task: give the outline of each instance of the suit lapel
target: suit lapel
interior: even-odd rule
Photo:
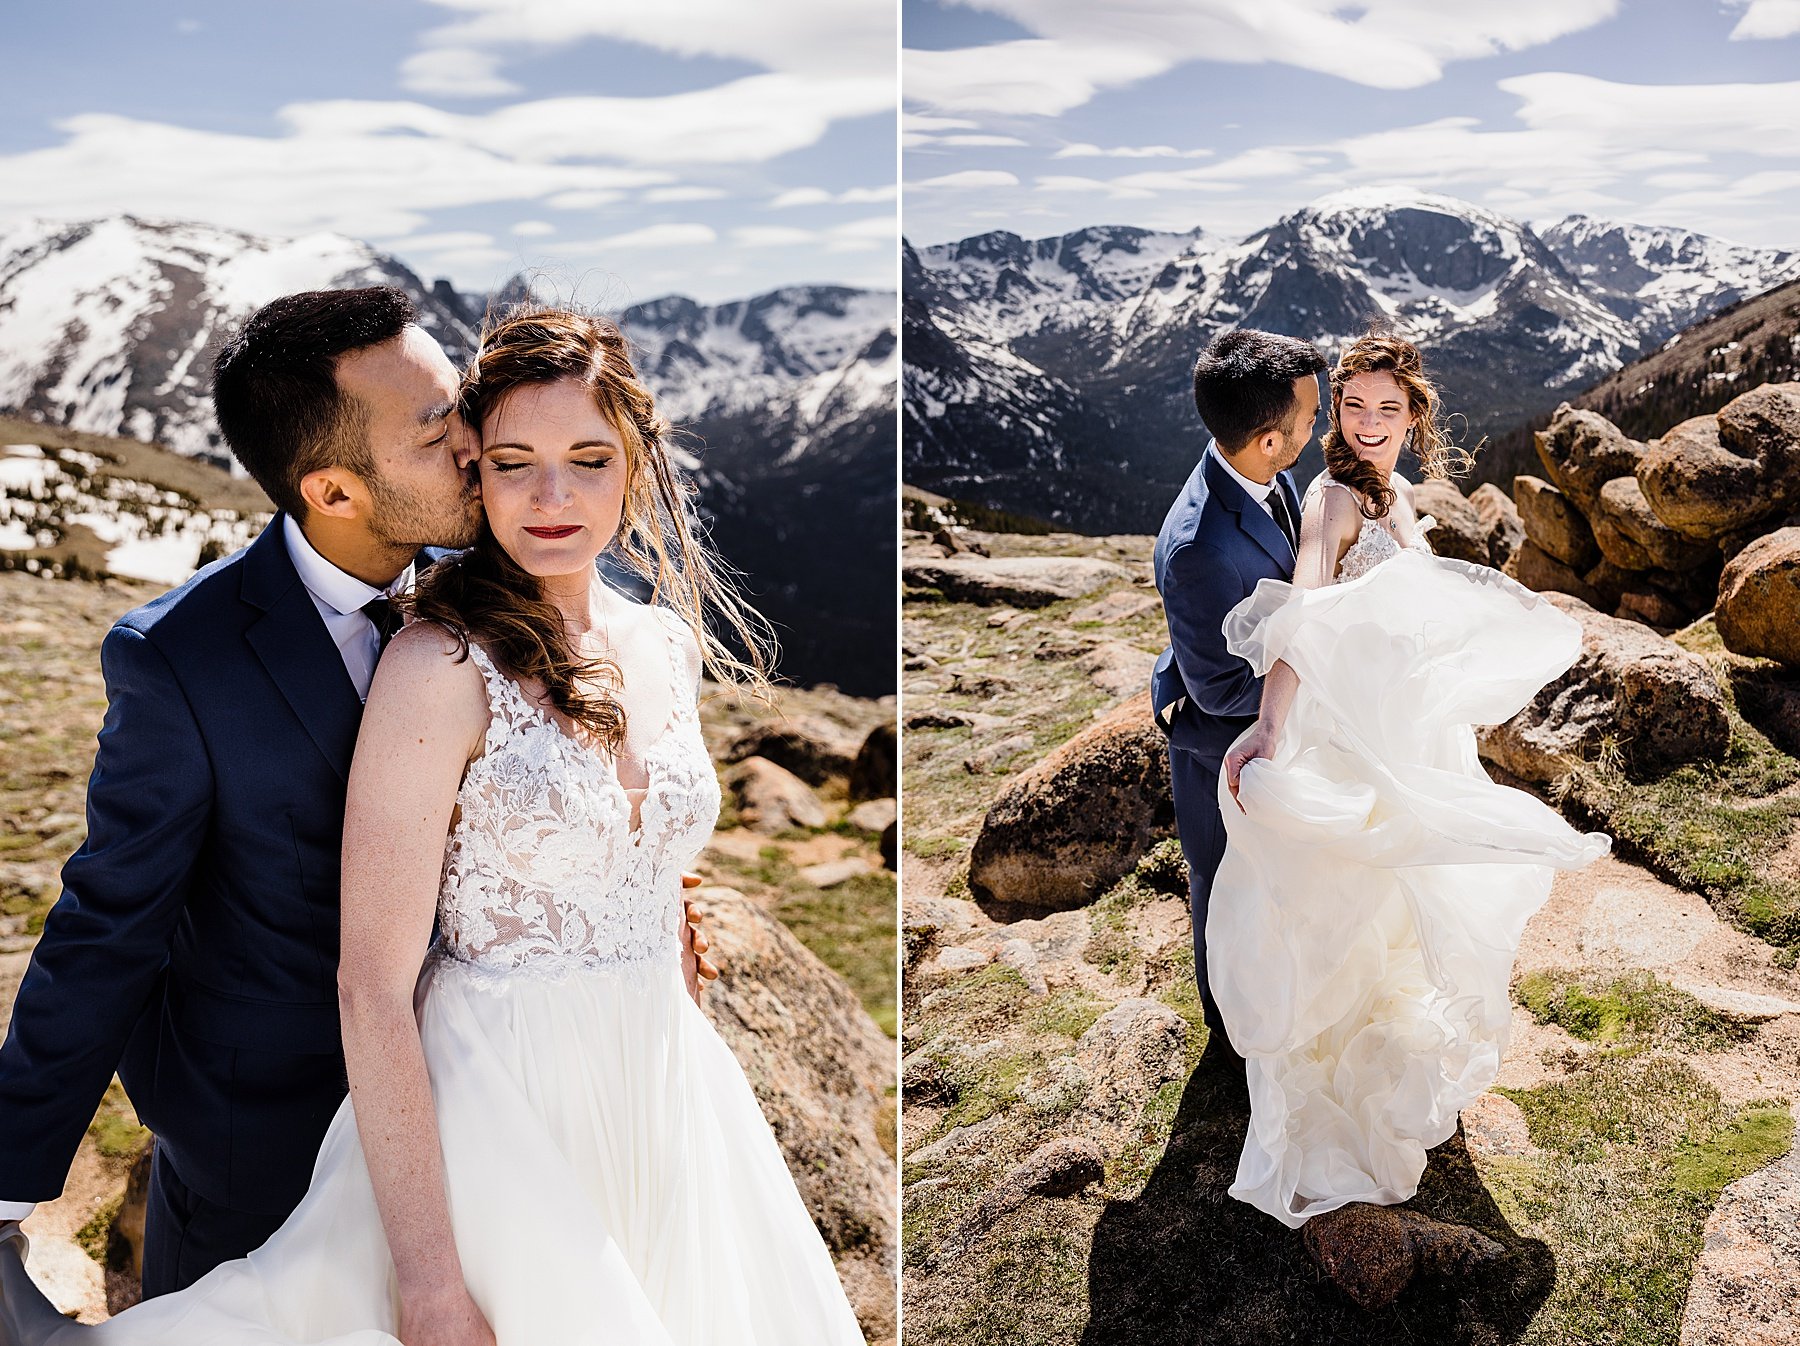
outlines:
[[[263,613],[246,629],[245,638],[333,770],[346,781],[360,723],[362,706],[341,656],[288,554],[282,531],[282,516],[278,514],[253,545],[245,560],[243,598]]]
[[[1289,575],[1294,571],[1295,555],[1284,534],[1269,513],[1242,488],[1209,452],[1206,464],[1206,475],[1209,492],[1237,516],[1239,527]],[[1286,474],[1277,474],[1277,489],[1282,489],[1280,477]]]

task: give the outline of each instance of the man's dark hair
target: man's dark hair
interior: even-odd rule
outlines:
[[[1262,434],[1286,427],[1298,408],[1293,384],[1302,377],[1322,373],[1327,367],[1324,356],[1308,342],[1255,329],[1233,329],[1218,336],[1198,359],[1193,374],[1195,403],[1201,418],[1221,448],[1234,453]]]
[[[218,425],[234,456],[278,508],[302,519],[306,511],[299,484],[308,473],[338,464],[366,476],[372,472],[363,407],[340,390],[334,374],[341,355],[390,341],[418,319],[412,302],[401,289],[384,287],[301,292],[276,299],[253,314],[219,354],[213,372],[213,396]]]

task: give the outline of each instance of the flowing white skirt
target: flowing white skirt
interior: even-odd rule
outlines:
[[[1460,1111],[1495,1079],[1510,1030],[1509,976],[1524,924],[1548,897],[1553,870],[1579,868],[1607,852],[1607,836],[1579,833],[1536,797],[1491,782],[1480,764],[1471,725],[1504,722],[1580,654],[1580,625],[1539,596],[1488,568],[1406,551],[1355,580],[1314,591],[1266,580],[1226,618],[1226,644],[1263,674],[1279,658],[1297,671],[1301,686],[1272,758],[1250,763],[1241,774],[1240,809],[1220,783],[1228,846],[1213,886],[1206,935],[1208,975],[1232,1044],[1245,1057],[1252,1117],[1232,1194],[1292,1226],[1350,1202],[1398,1203],[1415,1194],[1429,1148],[1451,1137]]]
[[[429,969],[419,997],[420,1030],[435,1100],[456,1242],[470,1291],[502,1346],[859,1346],[864,1340],[831,1261],[739,1065],[682,987],[679,969],[495,974],[440,960]],[[397,1346],[394,1274],[348,1099],[325,1136],[309,1192],[291,1217],[259,1251],[215,1269],[186,1291],[147,1301],[96,1327],[70,1326],[50,1338],[58,1346],[259,1346],[328,1342],[332,1346]]]

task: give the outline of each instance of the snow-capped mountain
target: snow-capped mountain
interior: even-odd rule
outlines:
[[[832,680],[853,691],[886,691],[893,680],[892,622],[863,616],[891,606],[892,471],[897,366],[893,293],[797,285],[751,299],[709,307],[678,296],[637,305],[616,316],[637,349],[643,374],[698,459],[702,506],[712,518],[715,539],[786,632],[785,674],[802,681]],[[154,222],[123,216],[77,224],[31,222],[0,229],[0,411],[89,432],[158,442],[183,454],[230,462],[212,419],[208,386],[215,350],[247,313],[280,294],[305,289],[392,283],[410,294],[425,326],[459,363],[471,355],[488,296],[461,296],[444,280],[428,286],[401,262],[351,238],[330,234],[278,240],[192,223]],[[495,298],[519,297],[524,284],[514,281]]]
[[[1793,254],[1742,248],[1672,231],[1557,226],[1576,266],[1524,223],[1436,193],[1358,188],[1323,198],[1239,242],[1200,233],[1148,235],[1142,250],[1167,259],[1134,293],[1120,294],[1055,261],[1089,238],[1130,231],[1091,230],[1035,242],[995,233],[916,252],[917,267],[906,271],[905,453],[908,479],[931,489],[1096,530],[1153,530],[1204,441],[1191,401],[1191,362],[1215,333],[1232,326],[1258,327],[1311,339],[1330,355],[1376,320],[1419,342],[1445,389],[1449,408],[1468,418],[1470,441],[1511,426],[1621,366],[1644,346],[1751,289],[1776,283],[1794,270]],[[1636,271],[1602,259],[1623,248]]]
[[[158,222],[120,216],[81,223],[31,221],[0,228],[0,408],[77,429],[162,443],[179,452],[223,462],[228,458],[213,421],[208,390],[213,352],[249,311],[282,294],[307,289],[389,284],[405,290],[419,309],[422,324],[458,360],[472,351],[474,336],[466,317],[397,260],[344,235],[321,233],[281,240],[187,222]]]
[[[1644,333],[1644,346],[1655,345],[1699,318],[1800,275],[1800,251],[1747,247],[1678,228],[1634,225],[1572,214],[1540,232],[1540,237],[1573,277],[1601,296],[1601,301]]]

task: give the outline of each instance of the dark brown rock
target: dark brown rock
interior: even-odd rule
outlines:
[[[1428,479],[1415,486],[1415,507],[1420,516],[1431,515],[1436,521],[1436,526],[1427,533],[1427,541],[1437,555],[1483,565],[1489,564],[1488,529],[1476,507],[1450,481]]]
[[[1754,455],[1743,455],[1721,442],[1717,417],[1708,415],[1681,422],[1648,447],[1636,473],[1647,503],[1665,524],[1692,538],[1709,539],[1740,529],[1766,515],[1776,506],[1760,489],[1762,470]]]
[[[865,738],[850,768],[848,775],[848,794],[852,801],[897,797],[897,727],[891,720],[875,726]]]
[[[1608,743],[1616,744],[1633,770],[1649,774],[1661,773],[1688,761],[1720,759],[1729,742],[1729,722],[1722,691],[1706,663],[1638,622],[1610,617],[1567,595],[1551,594],[1550,601],[1582,623],[1583,649],[1570,671],[1546,686],[1528,707],[1503,725],[1485,728],[1479,734],[1481,754],[1517,778],[1549,784],[1577,762],[1596,758]]]
[[[750,727],[730,742],[723,751],[723,759],[730,764],[756,755],[777,764],[812,785],[822,785],[832,778],[846,779],[863,744],[856,732],[822,716],[801,714]]]
[[[1586,571],[1599,561],[1600,553],[1586,517],[1562,491],[1537,477],[1522,475],[1514,479],[1514,499],[1525,537],[1545,554],[1577,573]]]
[[[1310,1256],[1332,1282],[1365,1311],[1375,1312],[1392,1304],[1417,1273],[1463,1277],[1505,1256],[1503,1246],[1472,1228],[1432,1219],[1413,1210],[1356,1203],[1315,1217],[1304,1225],[1303,1242]]]
[[[1067,909],[1091,902],[1131,869],[1155,841],[1174,832],[1166,740],[1152,721],[1147,690],[1057,749],[1007,787],[990,807],[972,849],[968,883],[977,896],[1043,908]]]
[[[1628,590],[1621,595],[1615,615],[1620,618],[1636,621],[1665,630],[1673,630],[1687,624],[1691,616],[1687,609],[1673,598],[1657,589]]]
[[[1489,555],[1488,564],[1497,569],[1503,568],[1524,540],[1524,531],[1520,513],[1514,501],[1498,485],[1485,483],[1470,494],[1469,501],[1476,509],[1486,532]]]
[[[1604,603],[1602,595],[1579,574],[1543,550],[1528,537],[1504,566],[1505,572],[1527,587],[1541,593],[1560,592],[1573,595],[1592,605]]]
[[[1553,484],[1570,496],[1583,514],[1591,517],[1602,487],[1607,481],[1634,475],[1647,446],[1626,437],[1616,426],[1596,412],[1573,409],[1566,403],[1559,407],[1547,429],[1534,436],[1538,454]]]
[[[1725,569],[1720,582],[1716,614],[1717,628],[1727,648],[1736,654],[1773,659],[1791,667],[1800,666],[1800,528],[1789,527],[1764,536],[1740,551]]]
[[[1094,1141],[1078,1137],[1061,1137],[1040,1146],[1002,1179],[1002,1185],[1016,1187],[1035,1195],[1062,1197],[1074,1195],[1104,1179],[1104,1158]]]

